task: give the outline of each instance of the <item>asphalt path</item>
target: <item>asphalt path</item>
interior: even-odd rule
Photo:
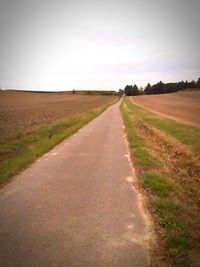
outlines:
[[[150,258],[149,254],[150,238],[150,228],[148,218],[141,204],[142,198],[134,186],[135,176],[131,163],[122,120],[119,109],[120,102],[118,102],[73,135],[58,145],[52,150],[40,158],[26,170],[14,177],[10,183],[0,190],[0,267],[137,267],[149,266]]]

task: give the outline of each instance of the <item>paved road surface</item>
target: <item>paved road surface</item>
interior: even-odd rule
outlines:
[[[137,267],[149,266],[149,230],[148,223],[140,204],[140,198],[137,192],[132,186],[133,171],[128,156],[128,150],[124,135],[123,125],[119,109],[119,103],[117,103],[80,130],[73,136],[67,139],[37,161],[29,168],[17,176],[6,186],[0,190],[0,267],[130,267]]]

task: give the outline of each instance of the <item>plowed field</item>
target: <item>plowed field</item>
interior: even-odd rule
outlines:
[[[161,113],[160,115],[163,115],[168,117],[172,117],[178,121],[192,124],[196,124],[200,125],[200,90],[196,91],[180,91],[176,93],[157,95],[152,95],[136,96],[132,98],[134,102],[135,103],[153,111]]]
[[[97,107],[101,105],[107,104],[113,101],[117,97],[115,96],[89,95],[74,95],[70,93],[39,93],[31,92],[9,91],[0,91],[0,140],[4,140],[8,139],[28,133],[40,127],[54,122],[55,121],[67,118],[76,114],[90,110]]]

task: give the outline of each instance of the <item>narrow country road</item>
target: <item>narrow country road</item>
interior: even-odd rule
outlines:
[[[134,174],[129,158],[129,154],[118,102],[72,136],[61,143],[48,153],[44,155],[25,171],[13,178],[11,182],[0,191],[0,267],[137,267],[144,267],[149,266],[149,240],[150,234],[148,220],[141,205],[140,195],[133,186]]]

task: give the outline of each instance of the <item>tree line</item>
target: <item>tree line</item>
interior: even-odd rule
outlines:
[[[141,94],[140,93],[137,85],[135,84],[136,85],[131,86],[133,85],[127,85],[124,90],[125,95],[128,96],[133,96]]]
[[[146,95],[153,94],[158,94],[171,93],[191,88],[199,88],[200,90],[200,79],[199,77],[197,81],[192,81],[188,82],[187,80],[185,81],[176,82],[172,83],[165,83],[161,81],[153,85],[152,86],[149,82],[143,91],[140,87],[140,90],[137,85],[126,85],[125,89],[124,87],[124,92],[126,96],[134,96],[144,94],[148,94]]]

